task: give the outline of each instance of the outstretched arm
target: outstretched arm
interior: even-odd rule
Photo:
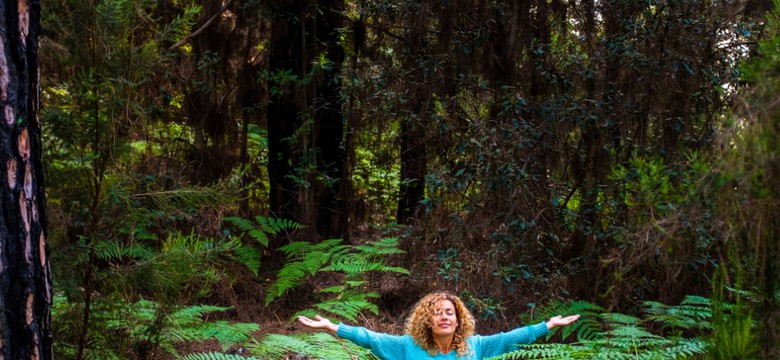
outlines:
[[[309,318],[304,316],[299,316],[298,321],[302,324],[308,327],[316,329],[324,329],[334,333],[338,332],[338,325],[334,324],[330,321],[318,315],[317,314],[313,320]]]
[[[413,346],[412,340],[406,337],[375,332],[362,327],[352,326],[344,324],[334,324],[329,320],[317,315],[313,319],[303,316],[298,317],[298,321],[305,326],[314,329],[324,329],[334,333],[339,337],[350,341],[361,347],[369,349],[381,359],[406,359],[405,355],[408,347]]]
[[[580,315],[573,315],[565,317],[559,315],[549,319],[546,323],[548,330],[551,330],[556,327],[561,327],[566,326],[576,321],[580,318]]]

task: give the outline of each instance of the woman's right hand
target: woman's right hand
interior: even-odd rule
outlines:
[[[317,314],[313,320],[309,318],[304,316],[299,316],[298,321],[302,324],[308,327],[318,329],[325,329],[335,333],[338,329],[338,325],[333,324],[332,322],[318,315]]]

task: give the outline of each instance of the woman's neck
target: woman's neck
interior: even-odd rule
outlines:
[[[452,346],[454,335],[447,335],[449,336],[439,337],[434,337],[434,342],[438,349],[442,354],[446,354],[450,352],[452,350]]]

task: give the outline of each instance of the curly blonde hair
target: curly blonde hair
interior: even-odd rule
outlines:
[[[453,305],[455,309],[458,323],[452,345],[459,356],[463,356],[469,353],[470,350],[466,341],[468,337],[474,334],[475,330],[475,321],[473,316],[461,299],[452,293],[448,292],[435,292],[427,295],[420,299],[414,307],[410,316],[406,319],[405,326],[405,332],[412,337],[415,343],[433,355],[439,351],[433,339],[432,326],[432,322],[435,308],[438,302],[445,300],[449,300]]]

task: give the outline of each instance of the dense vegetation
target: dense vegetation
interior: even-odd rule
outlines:
[[[197,359],[280,358],[293,353],[330,359],[370,356],[325,334],[292,334],[289,326],[268,327],[304,311],[397,331],[405,312],[422,293],[443,288],[460,293],[480,320],[479,332],[495,332],[563,310],[587,315],[575,327],[553,337],[557,343],[528,347],[505,358],[685,358],[740,359],[780,357],[778,247],[780,184],[780,72],[780,13],[768,1],[615,0],[570,2],[559,0],[342,1],[51,0],[43,3],[41,50],[41,107],[50,247],[56,302],[52,312],[57,359]],[[213,341],[213,352],[191,350]]]

